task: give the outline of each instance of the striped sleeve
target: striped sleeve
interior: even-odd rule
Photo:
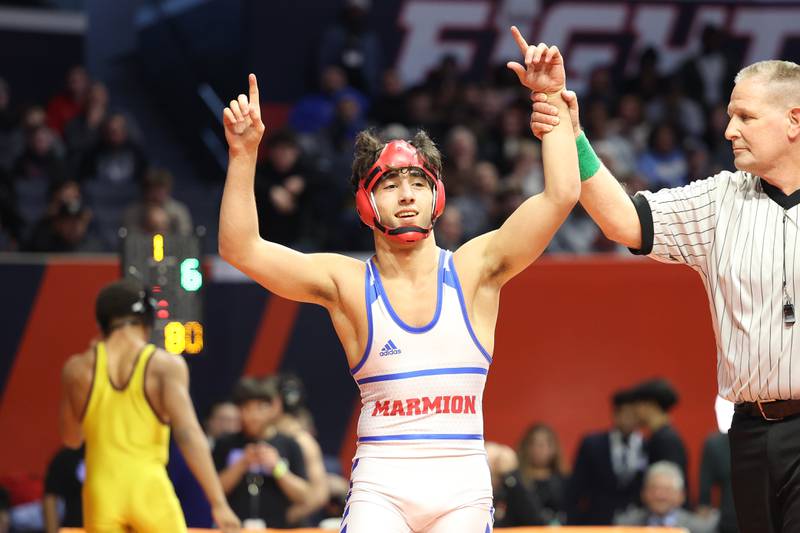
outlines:
[[[636,255],[647,255],[660,261],[682,263],[692,266],[704,266],[713,242],[717,217],[717,205],[716,198],[717,176],[700,180],[683,187],[663,189],[655,193],[645,191],[637,193],[632,199],[639,217],[642,230],[642,249],[630,251]]]

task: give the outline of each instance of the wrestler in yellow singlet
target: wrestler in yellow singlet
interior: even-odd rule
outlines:
[[[96,345],[96,358],[93,381],[82,425],[85,437],[87,474],[83,489],[84,528],[88,532],[108,533],[133,530],[137,532],[186,532],[186,525],[180,505],[166,471],[170,427],[159,419],[145,395],[144,382],[148,363],[156,348],[149,343],[138,356],[127,384],[114,384],[109,377],[105,343],[101,342]]]

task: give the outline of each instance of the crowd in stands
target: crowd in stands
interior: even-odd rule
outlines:
[[[134,120],[121,110],[115,108],[104,84],[98,80],[92,80],[82,66],[75,66],[66,73],[64,88],[43,105],[29,103],[15,107],[10,85],[0,78],[0,250],[39,252],[105,252],[118,250],[118,228],[122,226],[147,233],[189,233],[194,230],[189,209],[171,196],[173,177],[169,171],[150,165]]]
[[[453,249],[470,238],[499,226],[523,200],[543,189],[540,143],[529,132],[530,96],[504,66],[495,67],[481,81],[468,78],[454,57],[445,57],[418,86],[404,87],[396,71],[385,67],[374,45],[375,36],[364,22],[366,1],[348,0],[340,20],[323,33],[318,87],[294,102],[286,124],[269,124],[255,185],[262,236],[304,251],[371,249],[372,235],[362,227],[355,212],[349,181],[355,134],[367,126],[387,137],[408,137],[421,127],[429,133],[443,151],[448,204],[435,235],[440,246]],[[118,226],[138,225],[144,230],[191,231],[191,211],[170,197],[171,177],[167,170],[152,169],[134,119],[116,108],[102,81],[92,80],[81,66],[68,71],[64,88],[44,105],[15,102],[10,84],[0,79],[0,250],[65,252],[115,250]],[[656,49],[641,51],[638,68],[629,76],[603,65],[594,68],[580,97],[582,124],[600,157],[629,191],[678,186],[733,167],[731,149],[723,134],[727,122],[726,103],[738,62],[724,51],[725,31],[710,25],[703,32],[701,50],[672,72],[663,72]],[[587,253],[617,251],[578,205],[548,248],[549,252]],[[139,209],[125,209],[138,200]],[[192,176],[181,180],[191,186]]]
[[[721,430],[710,434],[703,446],[699,490],[688,490],[686,444],[671,423],[669,412],[678,402],[678,393],[663,379],[651,379],[615,393],[611,399],[612,422],[609,429],[584,435],[571,462],[562,455],[558,435],[548,423],[535,422],[524,431],[515,450],[505,443],[487,442],[486,447],[495,500],[495,526],[617,525],[683,527],[691,533],[733,533],[737,532],[730,488],[730,468],[727,435],[732,409],[717,412]],[[349,487],[338,458],[326,456],[316,440],[313,418],[307,407],[303,384],[295,375],[283,374],[260,378],[244,377],[236,384],[229,400],[213,403],[206,416],[204,426],[219,475],[231,507],[248,528],[283,528],[316,526],[338,529]],[[81,488],[85,473],[82,450],[62,449],[54,452],[43,481],[11,479],[5,492],[0,482],[0,531],[41,531],[55,533],[60,527],[81,525]],[[190,527],[210,527],[213,521],[204,494],[187,467],[177,447],[171,445],[168,471]]]

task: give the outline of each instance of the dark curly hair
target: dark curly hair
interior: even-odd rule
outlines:
[[[358,134],[355,140],[354,155],[350,180],[353,192],[355,192],[361,179],[377,160],[382,150],[389,140],[383,140],[372,130],[364,130]],[[425,131],[419,129],[409,143],[416,148],[419,154],[435,174],[441,177],[442,163],[442,156],[434,142]]]

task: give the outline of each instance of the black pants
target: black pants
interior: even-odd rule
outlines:
[[[777,422],[771,422],[744,414],[736,413],[729,434],[731,450],[732,484],[734,500],[740,533],[800,533],[800,415]]]

